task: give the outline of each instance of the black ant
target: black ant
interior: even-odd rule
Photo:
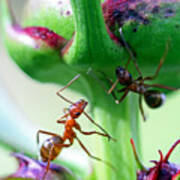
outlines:
[[[37,136],[37,144],[39,144],[39,134],[46,134],[52,136],[52,137],[44,141],[44,142],[41,147],[40,151],[40,155],[43,162],[47,162],[46,172],[45,173],[43,179],[45,179],[45,177],[49,169],[50,163],[50,161],[54,160],[60,153],[63,148],[65,147],[67,148],[74,144],[74,139],[76,139],[82,148],[90,157],[99,161],[101,161],[109,166],[114,169],[113,165],[110,163],[92,155],[90,153],[83,144],[77,136],[75,131],[73,130],[75,129],[79,131],[81,133],[85,135],[89,135],[96,134],[106,137],[109,139],[115,140],[99,125],[96,123],[94,121],[84,110],[88,103],[88,102],[82,99],[74,103],[63,96],[59,93],[61,92],[72,84],[80,75],[77,75],[76,77],[71,80],[68,84],[57,92],[57,95],[67,102],[71,104],[72,105],[68,108],[64,110],[65,114],[57,120],[57,123],[64,124],[65,126],[65,130],[63,134],[63,136],[53,133],[41,130],[38,131]],[[101,130],[106,133],[102,133],[95,131],[87,132],[82,130],[80,126],[76,121],[76,120],[83,112],[87,118],[94,124],[101,129]],[[69,140],[69,144],[65,144],[65,140]]]
[[[115,71],[117,79],[115,82],[108,91],[108,94],[110,94],[115,88],[118,83],[126,87],[116,91],[119,92],[125,92],[119,100],[114,96],[117,104],[118,104],[124,100],[124,99],[130,91],[134,92],[139,94],[139,107],[144,120],[146,119],[144,113],[144,111],[142,105],[142,96],[144,96],[145,101],[147,105],[151,108],[157,108],[161,106],[165,100],[165,95],[161,92],[162,91],[149,89],[150,88],[154,87],[161,88],[169,90],[176,90],[178,89],[174,88],[158,84],[151,84],[151,85],[143,83],[146,81],[154,80],[158,75],[159,71],[162,66],[167,55],[168,49],[169,47],[167,42],[167,45],[164,53],[162,57],[154,75],[152,76],[143,77],[142,75],[136,79],[133,79],[132,75],[126,70],[128,65],[130,61],[130,58],[127,63],[126,68],[120,67],[122,66],[117,67]],[[138,68],[138,72],[140,72],[140,74],[142,74],[139,69]]]

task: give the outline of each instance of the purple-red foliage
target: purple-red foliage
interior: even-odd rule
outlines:
[[[167,156],[163,156],[162,152],[159,149],[160,159],[159,161],[150,161],[154,163],[154,166],[150,168],[144,168],[144,167],[140,162],[136,152],[134,143],[132,139],[131,138],[131,142],[136,159],[137,160],[141,168],[141,169],[137,171],[137,180],[177,180],[177,176],[178,178],[180,174],[180,165],[175,164],[168,161],[169,158],[171,154],[177,145],[180,144],[180,140],[177,140],[170,149],[166,155]]]
[[[16,172],[13,174],[5,178],[4,179],[4,180],[10,178],[20,178],[37,179],[42,179],[46,170],[46,164],[34,159],[32,159],[22,154],[18,153],[13,153],[13,156],[18,160],[19,166]],[[67,169],[61,166],[51,163],[50,166],[49,171],[48,171],[44,180],[63,179],[65,179],[65,173],[69,172]]]

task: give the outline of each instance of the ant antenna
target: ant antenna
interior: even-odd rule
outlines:
[[[100,86],[101,84],[101,86],[105,91],[106,92],[108,93],[108,91],[105,86],[103,82],[102,84],[102,81],[100,79],[92,69],[93,68],[89,68],[87,74],[91,75],[99,84]],[[107,78],[105,73],[103,71],[99,71],[99,74],[100,72],[112,87],[113,83],[111,79]],[[112,94],[113,98],[117,100],[117,98],[114,92],[112,92]],[[116,88],[115,86],[114,89]]]
[[[122,28],[119,28],[119,31],[121,39],[126,49],[130,55],[131,58],[140,76],[142,76],[142,73],[139,68],[136,62],[136,58],[135,58],[134,54],[130,48],[124,37],[122,30]],[[126,66],[128,65],[130,60],[128,60],[128,62]]]
[[[89,68],[87,72],[87,74],[93,77],[102,87],[105,91],[107,91],[105,86],[102,82],[97,76],[95,72],[94,72],[92,68]],[[103,73],[102,71],[101,73]]]
[[[80,74],[79,74],[75,76],[72,80],[68,82],[68,84],[55,93],[58,95],[58,96],[62,98],[62,99],[70,104],[74,104],[74,103],[66,98],[59,93],[61,92],[65,89],[67,88],[75,81],[80,77]]]
[[[6,0],[7,5],[9,10],[12,21],[12,25],[18,25],[18,23],[15,16],[10,2],[8,1],[10,0]]]
[[[86,73],[89,74],[101,85],[101,86],[105,91],[105,93],[106,91],[109,95],[112,91],[109,93],[108,92],[108,91],[105,86],[103,82],[102,84],[102,81],[98,78],[96,74],[92,69],[93,68],[89,68],[88,72]],[[101,71],[98,71],[105,76],[106,80],[110,81],[108,82],[112,84],[111,85],[112,87],[113,83],[110,79],[107,78],[105,73]]]
[[[93,159],[94,159],[101,162],[105,164],[115,171],[116,173],[117,171],[116,167],[109,162],[101,159],[92,155],[91,154],[83,144],[79,138],[77,136],[76,138],[77,140],[82,149],[87,153],[87,155]]]
[[[125,69],[127,69],[129,64],[131,60],[131,58],[130,56],[125,66]]]
[[[137,163],[141,169],[147,171],[148,170],[143,164],[139,158],[135,147],[135,144],[132,138],[130,140],[132,147],[135,158]]]
[[[170,149],[166,155],[163,161],[164,162],[166,163],[168,160],[172,152],[176,147],[179,143],[180,145],[180,139],[176,141]]]

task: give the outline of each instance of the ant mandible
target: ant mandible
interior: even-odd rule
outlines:
[[[41,147],[40,151],[40,155],[43,162],[47,162],[46,172],[45,173],[43,178],[44,180],[49,169],[50,163],[53,160],[60,154],[61,150],[65,147],[67,148],[73,145],[74,141],[74,139],[76,139],[84,151],[92,158],[102,162],[106,164],[112,168],[115,169],[112,164],[92,155],[91,154],[86,148],[81,141],[77,136],[75,131],[73,130],[75,129],[79,131],[81,133],[85,135],[90,135],[95,134],[103,136],[108,138],[114,140],[101,126],[94,122],[94,121],[84,110],[87,105],[88,102],[84,101],[86,100],[80,100],[75,103],[74,103],[67,99],[59,93],[61,92],[72,84],[80,75],[77,75],[76,77],[71,80],[68,84],[57,92],[58,97],[59,96],[67,102],[71,104],[71,106],[67,109],[65,109],[65,114],[57,120],[57,123],[64,124],[65,126],[65,130],[62,137],[59,135],[54,133],[41,130],[38,131],[37,136],[37,144],[39,144],[39,136],[40,134],[44,134],[52,136],[52,137],[44,141],[44,142]],[[82,130],[80,126],[76,121],[76,120],[83,112],[85,115],[89,120],[103,131],[106,133],[102,133],[95,131],[87,132]],[[65,140],[69,140],[69,144],[65,144]]]
[[[146,84],[143,82],[148,81],[154,80],[157,77],[161,67],[162,67],[163,64],[168,52],[169,44],[167,43],[165,51],[156,70],[155,74],[151,76],[143,77],[141,72],[140,70],[136,68],[141,76],[136,79],[133,79],[132,75],[127,71],[127,67],[130,61],[130,58],[128,61],[125,68],[121,67],[122,66],[117,67],[115,71],[117,79],[115,82],[108,91],[108,94],[110,94],[115,88],[118,83],[126,87],[116,91],[119,92],[125,92],[119,100],[114,96],[113,96],[115,99],[117,104],[118,104],[124,100],[124,99],[130,91],[134,92],[139,94],[139,107],[144,120],[146,119],[145,117],[143,108],[142,103],[142,96],[144,96],[145,101],[147,105],[151,108],[156,108],[160,107],[163,103],[165,99],[165,96],[161,91],[157,90],[148,89],[153,87],[160,88],[170,90],[176,90],[178,89],[174,88],[158,84],[150,84],[152,85]],[[134,63],[136,62],[134,61],[133,61]]]

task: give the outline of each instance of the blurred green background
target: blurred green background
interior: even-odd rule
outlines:
[[[53,132],[61,133],[62,128],[55,123],[57,118],[62,115],[62,109],[68,105],[56,96],[56,92],[60,87],[54,84],[43,84],[36,82],[28,77],[22,72],[19,69],[9,58],[5,49],[2,42],[2,38],[0,34],[0,57],[1,61],[0,70],[0,88],[3,88],[11,100],[28,120],[31,123],[38,129],[44,129],[49,130]],[[158,149],[161,149],[164,154],[167,152],[170,147],[176,140],[180,138],[180,92],[176,92],[170,94],[167,99],[166,103],[160,108],[156,110],[151,110],[144,104],[145,108],[145,112],[147,116],[147,122],[145,123],[141,121],[142,156],[144,163],[149,166],[149,160],[155,160],[159,159]],[[13,172],[16,167],[16,161],[9,155],[10,151],[0,146],[0,176],[3,176]],[[21,7],[25,1],[19,0],[13,0],[13,5],[16,10],[17,8],[17,16],[21,18]],[[172,161],[180,164],[180,148],[179,146],[173,154],[171,159]],[[76,101],[81,96],[70,91],[68,89],[65,93],[66,96],[71,97]],[[86,119],[82,117],[79,121],[84,129],[89,129],[89,122],[88,125]],[[84,156],[84,154],[76,145],[71,148],[64,150],[68,153],[73,151],[82,153]],[[86,141],[89,145],[88,149],[92,143],[90,138],[86,138]],[[67,156],[66,152],[65,154],[61,156]],[[0,123],[1,121],[1,113],[0,115]],[[14,139],[14,141],[18,141],[18,139]],[[22,123],[17,120],[17,123]],[[90,139],[88,143],[87,139]],[[9,128],[9,133],[11,130]]]

